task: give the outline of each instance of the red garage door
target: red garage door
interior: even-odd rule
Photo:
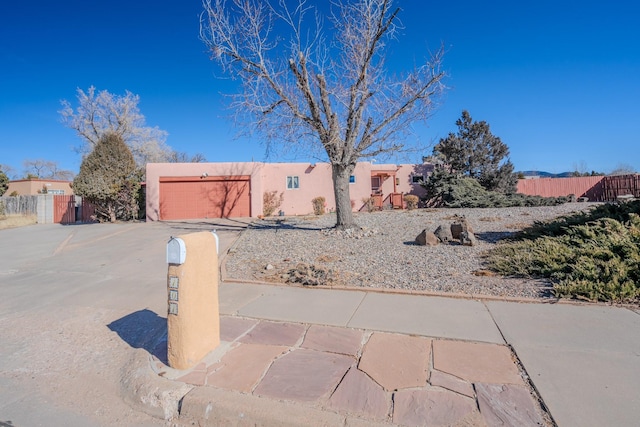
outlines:
[[[230,177],[170,177],[160,178],[160,219],[165,220],[241,217],[250,217],[250,176],[232,176]]]

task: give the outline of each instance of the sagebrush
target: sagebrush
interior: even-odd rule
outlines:
[[[319,196],[312,199],[312,203],[314,214],[319,216],[320,215],[324,215],[325,213],[326,201],[325,197],[321,196]]]
[[[284,193],[282,191],[278,196],[278,192],[276,190],[272,191],[268,191],[263,193],[263,216],[271,216],[281,205],[283,201],[284,197]]]
[[[410,210],[416,209],[418,207],[419,197],[415,195],[408,194],[403,197],[407,209]]]
[[[361,199],[367,212],[373,212],[375,209],[375,201],[373,197],[365,197]]]

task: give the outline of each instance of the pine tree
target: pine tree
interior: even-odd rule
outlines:
[[[513,165],[508,158],[509,152],[507,145],[502,142],[500,138],[491,133],[489,125],[484,121],[474,122],[466,109],[462,114],[461,118],[456,121],[458,128],[457,134],[450,133],[447,137],[440,140],[433,150],[435,156],[452,172],[476,179],[486,190],[504,193],[515,193],[517,179],[513,172]]]

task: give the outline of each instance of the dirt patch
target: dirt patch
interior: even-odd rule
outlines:
[[[33,225],[37,223],[37,217],[34,215],[11,215],[7,216],[0,217],[0,229],[6,229],[20,227],[24,226]]]

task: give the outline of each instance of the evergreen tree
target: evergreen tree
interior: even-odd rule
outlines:
[[[5,193],[8,188],[8,183],[9,179],[5,172],[1,169],[0,170],[0,196],[1,196]]]
[[[92,152],[86,156],[81,165],[79,173],[74,180],[73,187],[75,193],[85,198],[95,206],[97,219],[101,221],[131,220],[137,218],[138,207],[136,200],[137,193],[140,186],[140,178],[136,173],[136,163],[130,150],[125,143],[122,137],[114,133],[106,133],[98,142]]]
[[[488,124],[484,121],[474,122],[466,109],[462,114],[461,118],[456,121],[458,128],[457,134],[450,133],[447,137],[440,140],[433,150],[434,155],[452,172],[476,179],[485,190],[506,193],[513,193],[516,189],[517,178],[513,172],[513,165],[508,158],[509,152],[507,145],[503,143],[499,137],[493,135]]]

